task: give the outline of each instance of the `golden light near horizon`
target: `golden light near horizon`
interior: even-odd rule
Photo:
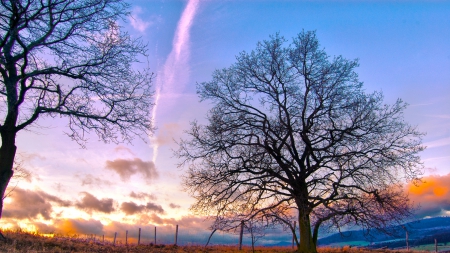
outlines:
[[[423,137],[424,146],[429,147],[420,155],[426,168],[434,168],[435,177],[425,174],[422,184],[402,184],[402,189],[408,192],[412,204],[421,207],[414,216],[419,218],[450,215],[450,144],[449,120],[450,90],[450,55],[450,23],[446,23],[450,2],[381,2],[375,4],[371,1],[287,1],[281,4],[277,1],[263,1],[255,5],[249,1],[204,1],[200,0],[172,1],[127,1],[130,5],[130,17],[120,21],[120,26],[133,38],[141,38],[148,46],[148,58],[139,59],[155,74],[151,82],[155,93],[153,99],[155,106],[147,113],[157,129],[154,135],[144,136],[145,142],[137,138],[128,143],[102,143],[95,134],[86,134],[86,148],[82,148],[64,134],[68,131],[66,119],[59,117],[42,117],[36,127],[17,136],[17,153],[23,155],[23,167],[32,172],[29,178],[19,180],[17,191],[27,192],[16,199],[13,194],[3,200],[6,207],[14,212],[5,212],[0,222],[0,229],[21,230],[38,233],[102,233],[110,239],[112,234],[141,226],[149,230],[156,226],[171,232],[176,224],[183,223],[183,228],[193,226],[192,234],[210,234],[209,225],[203,217],[194,215],[188,207],[195,201],[180,186],[181,176],[185,170],[178,167],[179,162],[172,153],[193,121],[204,122],[210,104],[199,101],[196,85],[211,80],[212,73],[232,64],[240,52],[252,50],[257,42],[266,40],[276,32],[288,39],[303,30],[316,30],[322,47],[332,55],[341,55],[349,59],[359,59],[358,75],[368,93],[382,91],[388,104],[399,98],[410,104],[405,111],[405,120],[428,134]],[[125,203],[133,204],[136,208],[130,212],[121,207]],[[84,201],[87,194],[93,195],[92,202]]]
[[[431,176],[430,177],[426,177],[420,182],[416,185],[412,183],[409,183],[408,189],[411,194],[418,195],[433,195],[436,197],[443,197],[449,192],[449,188],[445,183],[438,180],[435,177]]]

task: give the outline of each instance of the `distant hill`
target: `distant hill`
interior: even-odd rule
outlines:
[[[369,235],[364,233],[362,230],[355,230],[338,233],[319,239],[318,244],[319,246],[334,245],[366,246],[372,248],[382,248],[380,247],[396,248],[405,247],[405,228],[408,232],[410,246],[416,246],[428,244],[433,244],[435,238],[440,243],[445,245],[450,242],[450,217],[437,217],[433,218],[423,219],[407,223],[402,226],[395,226],[390,229],[391,235],[387,235],[376,231],[371,231]]]

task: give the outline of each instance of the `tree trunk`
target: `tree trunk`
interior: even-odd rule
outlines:
[[[3,200],[5,196],[6,189],[8,185],[10,180],[12,177],[14,172],[13,169],[14,160],[16,152],[15,139],[15,132],[5,131],[1,133],[2,144],[0,148],[0,192],[1,196],[0,203],[0,220],[2,216],[3,206]]]
[[[313,240],[313,236],[311,230],[310,219],[309,214],[299,213],[299,217],[298,221],[299,223],[300,243],[298,247],[298,252],[301,253],[316,253],[317,251],[316,246],[316,242]]]
[[[210,240],[215,232],[216,232],[217,229],[214,229],[210,235],[206,244],[205,243],[205,247],[207,247],[210,241]]]

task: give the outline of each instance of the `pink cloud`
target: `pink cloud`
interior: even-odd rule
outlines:
[[[80,201],[76,203],[76,207],[77,207],[84,210],[88,212],[97,211],[97,212],[110,213],[114,211],[113,200],[114,199],[110,198],[99,199],[91,194],[86,192],[81,192],[84,196]]]
[[[117,173],[124,182],[129,180],[132,175],[139,173],[143,175],[145,179],[150,180],[158,178],[159,175],[153,162],[151,161],[144,161],[138,158],[132,159],[116,159],[111,161],[109,160],[106,161],[106,168],[113,171]]]

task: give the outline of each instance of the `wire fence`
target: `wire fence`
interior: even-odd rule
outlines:
[[[100,235],[96,234],[82,235],[84,236],[76,235],[74,239],[90,242],[106,244],[115,246],[130,245],[205,245],[211,235],[211,231],[201,233],[197,230],[192,230],[188,228],[182,228],[176,225],[171,230],[166,227],[159,229],[157,226],[140,228],[132,230],[119,231]],[[215,240],[210,245],[235,245],[240,248],[244,245],[248,246],[255,242],[250,239],[250,235],[243,233],[243,226],[241,226],[239,231],[234,234],[219,232],[214,235]],[[409,250],[414,249],[427,250],[430,252],[450,252],[450,246],[445,242],[440,244],[437,239],[434,239],[434,245],[431,244],[418,246],[412,245],[409,241],[408,235],[406,232],[405,246],[392,248],[396,250]],[[279,236],[278,238],[278,245],[275,241],[271,246],[290,246],[290,241],[292,238],[292,246],[294,249],[293,235],[285,231],[282,235],[277,231]],[[259,245],[267,245],[267,239],[264,243],[259,243]],[[379,248],[388,248],[386,245]],[[60,235],[62,239],[66,236]],[[284,244],[279,244],[281,242]]]

